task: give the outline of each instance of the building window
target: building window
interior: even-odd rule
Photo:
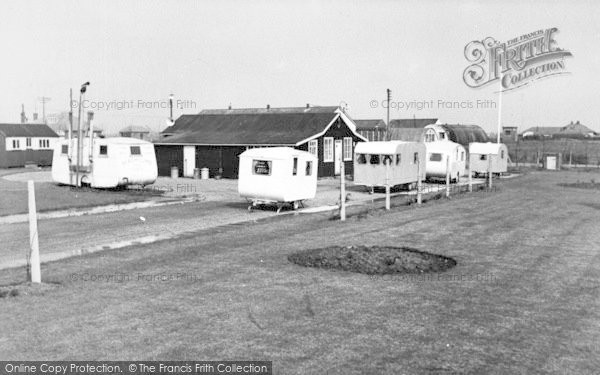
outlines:
[[[379,165],[380,161],[380,155],[377,155],[373,154],[375,155],[370,155],[370,164],[373,165]]]
[[[326,137],[323,139],[324,141],[323,145],[324,149],[324,162],[333,162],[334,156],[334,150],[333,148],[334,146],[332,137]]]
[[[364,154],[357,154],[357,163],[360,164],[366,164],[366,158]]]
[[[62,145],[61,148],[61,153],[64,154],[68,154],[68,145]]]
[[[107,155],[107,150],[108,146],[106,145],[100,145],[99,154],[100,155]]]
[[[20,141],[17,139],[13,139],[12,142],[12,148],[13,150],[17,150],[20,149]]]
[[[432,129],[428,129],[425,135],[425,142],[431,142],[435,141],[435,131]]]
[[[311,176],[312,174],[312,161],[307,161],[306,164],[305,175],[307,176]]]
[[[271,161],[259,160],[253,160],[253,174],[258,175],[271,175]]]
[[[130,146],[130,149],[131,155],[141,155],[141,151],[140,146]]]
[[[483,154],[481,155],[480,156],[480,160],[487,160],[487,155]]]
[[[344,137],[343,140],[343,160],[346,161],[351,161],[352,159],[352,141],[353,141],[351,137]]]
[[[308,144],[308,152],[313,155],[317,157],[318,157],[318,140],[310,140]]]
[[[438,162],[442,161],[442,154],[438,153],[434,153],[430,154],[429,160],[434,162]]]
[[[32,143],[31,138],[26,138],[26,146],[27,148],[31,148]]]
[[[293,175],[295,176],[297,175],[298,165],[298,159],[299,158],[295,157],[293,159]]]

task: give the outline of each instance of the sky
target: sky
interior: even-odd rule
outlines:
[[[600,23],[595,19],[600,13],[600,2],[590,1],[383,1],[43,1],[3,1],[0,5],[0,43],[2,50],[0,85],[0,122],[19,122],[22,103],[30,120],[33,112],[42,113],[41,97],[52,98],[46,105],[46,114],[69,110],[69,89],[77,102],[81,83],[90,81],[83,106],[95,112],[95,124],[111,134],[128,125],[144,125],[156,132],[167,127],[169,93],[175,96],[174,118],[209,108],[277,107],[316,105],[345,105],[353,119],[386,119],[386,89],[393,91],[390,118],[438,118],[444,123],[478,124],[491,133],[499,125],[499,84],[472,89],[463,82],[463,72],[470,64],[464,56],[465,46],[472,41],[492,37],[503,42],[537,30],[556,27],[555,41],[560,48],[570,51],[574,56],[564,59],[566,74],[546,78],[502,94],[501,125],[524,129],[534,126],[561,126],[576,120],[600,132]]]

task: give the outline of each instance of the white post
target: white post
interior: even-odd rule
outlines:
[[[446,165],[446,197],[449,197],[450,195],[450,181],[449,156],[447,156]]]
[[[346,207],[345,200],[346,202],[345,183],[345,167],[342,152],[340,156],[341,161],[340,166],[340,220],[345,222],[346,218],[346,212],[345,205]]]
[[[28,275],[32,283],[40,283],[41,281],[40,259],[39,254],[39,246],[37,226],[37,220],[35,196],[34,183],[31,179],[28,182],[28,196],[29,218],[30,240],[29,256],[27,260],[28,268]]]
[[[488,177],[489,181],[488,184],[488,188],[491,189],[492,187],[492,165],[491,154],[488,154]]]
[[[469,161],[468,170],[468,191],[471,192],[473,191],[472,186],[472,172],[470,164],[470,158],[469,156],[468,163]]]
[[[386,184],[385,188],[386,192],[385,208],[386,210],[390,210],[390,194],[389,175],[390,161],[384,158],[384,162],[386,162]]]
[[[417,204],[420,205],[422,204],[422,187],[421,174],[420,157],[420,153],[419,156],[417,160]]]

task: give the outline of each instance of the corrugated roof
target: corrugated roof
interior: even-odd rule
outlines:
[[[323,131],[333,120],[337,115],[337,107],[327,107],[255,109],[215,110],[205,110],[196,115],[183,115],[176,120],[174,125],[166,129],[162,133],[169,133],[174,135],[162,139],[156,142],[162,144],[194,144],[217,145],[293,145]]]
[[[0,124],[0,133],[4,134],[7,137],[58,137],[58,135],[48,126],[44,124]]]
[[[143,126],[130,125],[120,130],[120,133],[128,133],[132,132],[145,133],[149,133],[150,131],[147,127]]]
[[[423,128],[428,125],[437,123],[438,119],[436,118],[428,118],[430,119],[425,118],[421,119],[415,118],[409,119],[398,119],[390,120],[390,128]]]
[[[375,128],[381,129],[386,127],[385,122],[381,119],[365,119],[357,120],[355,119],[353,120],[357,127],[357,130],[370,130],[377,129]]]
[[[478,125],[470,125],[448,124],[440,124],[440,126],[444,128],[448,134],[448,138],[452,141],[460,144],[464,146],[464,147],[468,147],[470,143],[477,142],[481,143],[485,143],[490,142],[486,132]]]
[[[403,141],[410,142],[424,142],[424,128],[391,128],[390,131],[390,139],[393,140]]]

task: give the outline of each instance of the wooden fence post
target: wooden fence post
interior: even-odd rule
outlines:
[[[41,283],[41,278],[40,260],[39,251],[39,243],[37,225],[37,218],[35,197],[34,182],[30,179],[28,182],[28,201],[29,217],[30,243],[27,261],[27,270],[29,281],[33,283]]]

